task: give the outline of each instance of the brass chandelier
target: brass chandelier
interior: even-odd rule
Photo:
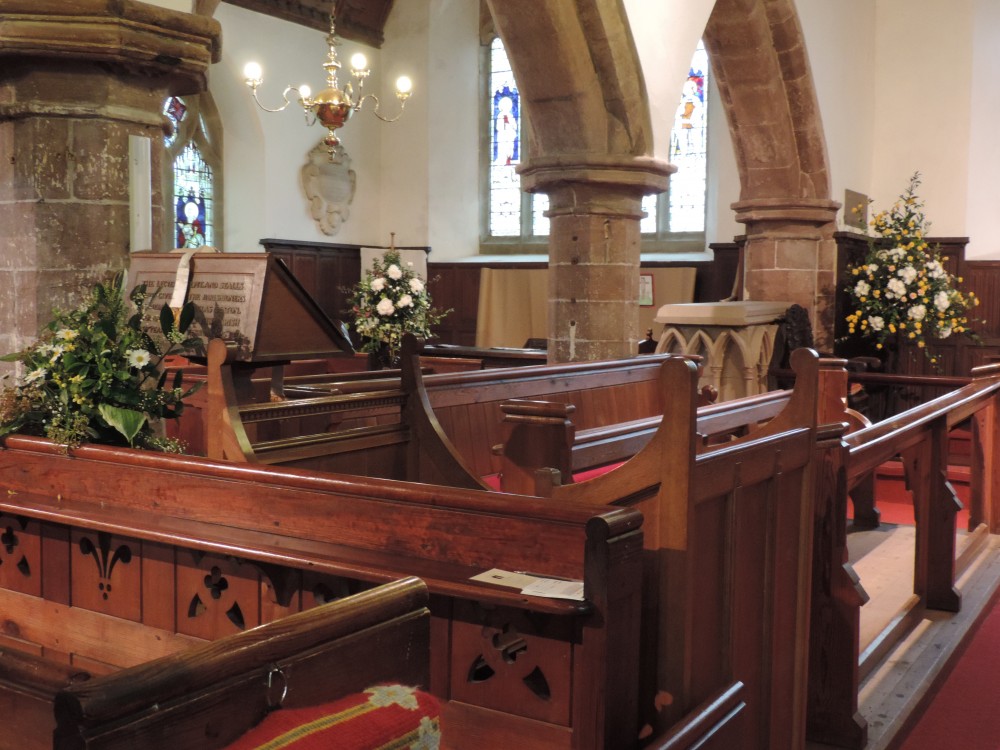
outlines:
[[[380,103],[376,94],[362,94],[365,81],[371,72],[365,55],[359,52],[351,57],[351,73],[357,89],[350,83],[341,88],[338,82],[338,72],[341,67],[336,50],[341,41],[336,37],[334,17],[331,13],[329,33],[326,38],[328,49],[326,59],[322,66],[326,72],[326,87],[313,96],[309,85],[287,86],[283,93],[284,104],[274,109],[263,106],[258,97],[258,89],[263,82],[261,66],[256,62],[248,62],[243,70],[244,80],[251,90],[253,99],[262,110],[269,112],[282,112],[295,100],[302,107],[308,126],[318,122],[327,129],[327,135],[321,139],[332,159],[341,142],[336,131],[344,125],[355,111],[359,111],[368,99],[374,102],[373,114],[384,122],[394,122],[400,118],[412,88],[412,81],[404,75],[396,80],[396,96],[400,103],[399,113],[392,117],[385,117],[380,110]],[[295,92],[295,99],[289,99],[289,92]]]

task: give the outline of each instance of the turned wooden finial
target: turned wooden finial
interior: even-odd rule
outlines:
[[[390,235],[390,245],[389,249],[393,251],[395,250],[395,244],[394,240],[395,236],[395,232],[391,232]]]

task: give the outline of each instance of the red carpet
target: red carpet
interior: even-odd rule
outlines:
[[[903,481],[901,467],[890,462],[879,467],[876,489],[876,507],[880,510],[882,522],[897,525],[914,525],[912,498]],[[949,478],[958,497],[964,506],[957,515],[956,528],[965,530],[968,524],[969,478],[967,467],[956,466],[949,469]],[[852,509],[849,503],[848,512],[850,517]]]
[[[982,620],[960,649],[950,668],[938,678],[937,685],[914,714],[919,717],[909,730],[903,732],[891,744],[892,750],[997,750],[1000,746],[1000,644],[1000,608],[995,595]]]

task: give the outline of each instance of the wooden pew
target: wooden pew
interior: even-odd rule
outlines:
[[[487,488],[480,478],[498,473],[501,461],[491,448],[505,441],[508,428],[501,420],[500,404],[508,398],[546,398],[576,405],[579,422],[588,427],[642,417],[657,417],[662,412],[657,370],[667,354],[604,362],[518,368],[422,376],[420,386],[413,377],[363,377],[324,383],[316,376],[285,381],[284,393],[295,397],[280,402],[264,401],[250,389],[247,368],[232,359],[233,350],[214,340],[208,347],[207,426],[207,453],[211,458],[421,481],[431,481],[473,488]],[[260,424],[286,424],[280,436],[260,432]],[[420,344],[410,341],[404,357],[409,368]],[[308,429],[291,420],[313,419]],[[440,467],[432,474],[422,467],[436,465]]]
[[[674,702],[660,712],[676,722],[702,701],[713,701],[735,679],[745,684],[744,747],[802,747],[805,738],[809,592],[812,563],[813,486],[817,439],[818,361],[815,353],[802,349],[792,361],[799,376],[795,390],[696,410],[696,372],[692,363],[679,359],[663,362],[662,391],[674,397],[664,400],[664,415],[654,430],[640,422],[629,425],[637,434],[605,428],[599,451],[591,446],[577,452],[568,408],[527,404],[515,420],[519,429],[503,449],[505,481],[511,471],[522,492],[592,506],[611,504],[640,508],[647,518],[644,593],[644,665],[653,668],[643,674],[646,695],[667,693]],[[598,455],[601,462],[623,458],[638,445],[638,451],[620,467],[582,483],[571,482],[580,455]],[[747,434],[713,446],[705,437],[722,432]],[[645,714],[655,727],[655,712]]]
[[[281,617],[349,592],[408,575],[420,575],[431,593],[431,691],[446,701],[443,727],[456,747],[507,748],[515,746],[581,748],[630,747],[637,735],[639,638],[642,532],[639,511],[591,507],[444,487],[225,463],[100,446],[84,446],[70,452],[40,438],[9,436],[0,452],[0,528],[11,530],[0,550],[0,609],[6,619],[0,643],[57,663],[71,663],[97,674],[126,668]],[[495,566],[584,581],[585,602],[542,598],[469,578]]]
[[[117,747],[158,750],[223,748],[261,721],[272,709],[292,709],[326,703],[361,691],[370,686],[390,683],[426,687],[429,683],[429,614],[426,587],[417,579],[411,578],[388,584],[183,651],[78,684],[60,692],[55,699],[56,726],[53,747],[57,750],[110,750]]]
[[[785,394],[756,397],[749,403],[723,405],[703,415],[693,429],[685,420],[668,428],[676,413],[656,420],[664,425],[648,431],[666,435],[615,474],[615,483],[605,483],[591,496],[568,494],[562,498],[574,502],[611,505],[623,501],[623,495],[645,496],[649,501],[642,506],[645,512],[658,520],[664,529],[674,524],[686,524],[689,514],[693,519],[697,514],[688,504],[699,496],[682,483],[678,492],[655,489],[664,466],[672,466],[671,462],[663,459],[663,454],[676,450],[683,456],[696,444],[699,450],[707,447],[701,432],[707,430],[713,433],[741,431],[753,414],[754,423],[767,420],[769,425],[757,429],[752,437],[715,449],[729,451],[713,457],[724,465],[744,458],[771,466],[763,472],[747,471],[754,488],[749,494],[776,483],[786,482],[781,495],[788,518],[799,514],[810,479],[811,443],[815,441],[816,397],[816,372],[812,367],[811,386],[800,388],[797,399]],[[523,382],[508,383],[507,379],[490,373],[476,373],[475,378],[486,386],[483,394],[470,388],[468,375],[434,386],[429,385],[434,377],[423,378],[413,363],[414,352],[410,349],[403,391],[412,394],[407,403],[409,407],[416,407],[403,422],[413,429],[413,435],[407,436],[411,448],[422,451],[430,445],[448,446],[448,440],[438,418],[442,411],[452,406],[467,410],[469,404],[480,401],[494,407],[495,389],[504,388],[505,395],[516,395]],[[644,716],[652,733],[661,731],[694,709],[698,702],[709,698],[712,690],[723,689],[728,684],[719,664],[714,663],[714,680],[708,677],[700,690],[691,690],[686,683],[692,678],[679,673],[647,675],[643,677],[645,705]],[[760,722],[756,728],[762,733],[761,748],[772,742],[797,742],[802,730],[803,693],[797,695],[792,675],[796,668],[804,669],[804,664],[780,664],[772,644],[757,643],[741,652],[747,672],[777,668],[788,679],[777,689],[785,691],[788,709],[782,718],[787,720],[789,735],[767,734],[774,725],[762,718],[763,706],[772,704],[770,697],[755,696],[751,701],[753,721]],[[665,560],[670,556],[670,541],[662,540],[646,545],[655,552],[656,562],[647,565],[645,596],[648,620],[655,621],[658,612],[670,609],[673,615],[663,614],[664,621],[682,611],[694,612],[698,606],[695,595],[689,591],[690,600],[682,600],[675,609],[663,603],[663,595],[658,580],[667,576]],[[666,652],[668,638],[684,645],[671,649],[684,653],[694,649],[694,643],[676,639],[677,622],[663,624],[663,632],[648,634],[644,646],[644,663],[664,673],[669,669],[661,664],[656,654]],[[686,395],[692,398],[691,408],[698,402],[694,390],[697,378],[690,380],[693,365],[682,360],[681,368],[659,384],[659,392],[685,395],[672,401],[686,402]],[[777,616],[782,626],[793,632],[800,643],[805,643],[799,603],[788,604]],[[799,527],[792,524],[794,533],[784,529],[792,556],[801,565],[809,540]],[[686,548],[678,551],[677,557],[696,568],[689,573],[691,582],[698,580],[697,566],[691,561],[721,553],[718,549],[701,551],[697,544],[698,552],[688,555]],[[715,627],[741,629],[745,624],[722,623],[724,604],[719,602],[720,609],[700,614]],[[660,713],[653,708],[653,696],[658,688],[675,696],[673,707]],[[650,366],[666,369],[671,360],[658,359],[643,361],[638,378],[647,383]],[[540,370],[533,378],[550,392],[565,386]],[[745,568],[766,577],[777,574],[759,561],[749,561]],[[752,652],[758,647],[764,658],[776,660],[765,667],[753,664]],[[777,446],[792,458],[779,466],[772,461]],[[758,525],[752,528],[753,533],[762,533],[767,522],[757,518],[743,522]],[[622,476],[638,479],[639,485],[631,490],[623,489]],[[566,487],[552,487],[549,492],[532,487],[532,494],[550,494],[570,489]],[[337,435],[346,445],[357,444],[355,435]],[[734,480],[740,492],[746,492],[742,477]],[[749,679],[755,690],[760,688],[758,676]],[[463,482],[440,475],[434,481]],[[730,652],[720,644],[714,655]],[[464,476],[475,475],[468,469],[461,466]],[[537,388],[538,384],[526,379],[527,387]],[[430,402],[436,398],[441,406],[436,409]],[[706,455],[701,461],[707,466],[712,462]],[[729,499],[713,498],[723,506]],[[716,586],[723,586],[717,577],[711,582]],[[799,589],[790,600],[803,595]],[[689,465],[683,472],[696,473]],[[328,397],[322,402],[327,405],[332,403]],[[642,442],[651,441],[648,434]],[[704,654],[706,665],[711,660]],[[586,368],[575,368],[584,373]],[[774,479],[779,474],[785,479]],[[803,362],[799,366],[811,367]]]

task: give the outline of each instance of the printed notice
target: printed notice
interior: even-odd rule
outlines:
[[[519,589],[524,595],[572,600],[577,601],[584,601],[584,585],[582,581],[577,581],[546,577],[540,574],[536,574],[519,571],[508,571],[494,568],[473,576],[469,579]]]
[[[582,601],[584,600],[584,585],[582,581],[570,581],[554,579],[539,578],[521,590],[521,593],[526,595]]]

